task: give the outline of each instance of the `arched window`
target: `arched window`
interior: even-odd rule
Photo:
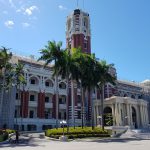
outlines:
[[[124,97],[127,97],[127,94],[124,94]]]
[[[45,82],[45,86],[48,87],[53,87],[53,82],[50,80],[46,80]]]
[[[37,78],[35,77],[31,77],[30,80],[30,84],[35,85],[39,84],[39,82]]]
[[[61,95],[59,98],[59,104],[66,104],[66,96],[65,95]]]
[[[133,95],[131,95],[131,98],[135,99],[135,96]]]
[[[66,84],[63,82],[62,81],[59,85],[59,88],[62,89],[66,89]]]

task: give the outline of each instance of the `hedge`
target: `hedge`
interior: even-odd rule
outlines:
[[[0,142],[4,141],[8,139],[9,135],[10,134],[16,132],[13,130],[7,129],[5,130],[0,130]]]
[[[72,126],[71,128],[70,126],[68,134],[67,132],[67,128],[64,128],[64,132],[66,136],[70,139],[78,138],[93,137],[110,137],[110,131],[106,130],[103,131],[102,129],[98,128],[97,127],[92,130],[92,128],[90,127],[84,127],[83,129],[80,127],[76,127],[75,130]],[[58,139],[63,133],[63,128],[60,128],[56,129],[49,129],[45,131],[45,134],[46,136]]]

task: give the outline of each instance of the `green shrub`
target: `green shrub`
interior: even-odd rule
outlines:
[[[0,135],[0,142],[4,141],[8,139],[8,133],[6,132],[2,132],[4,133]]]
[[[95,128],[93,131],[91,127],[84,127],[83,129],[80,127],[76,127],[75,130],[72,126],[71,128],[70,126],[68,134],[67,132],[67,128],[64,128],[64,132],[66,136],[68,136],[69,139],[79,138],[92,137],[108,137],[110,136],[109,132],[110,134],[110,131],[106,130],[103,131],[103,130],[99,128]],[[59,138],[59,135],[60,137],[63,133],[63,129],[61,128],[57,128],[59,129],[49,129],[45,131],[45,135],[49,137],[55,138]]]

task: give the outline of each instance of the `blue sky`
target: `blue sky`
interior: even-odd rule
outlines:
[[[117,70],[118,76],[119,79],[132,80],[139,82],[144,80],[150,78],[150,0],[85,0],[84,7],[83,6],[83,0],[79,0],[79,7],[90,13],[91,21],[92,45],[92,52],[95,53],[98,58],[107,60],[108,63],[114,63]],[[39,49],[43,48],[47,43],[48,39],[49,40],[63,41],[63,46],[64,48],[66,43],[65,38],[65,24],[67,15],[74,9],[76,8],[76,0],[0,0],[0,46],[5,46],[12,49],[10,50],[15,53],[28,56],[32,54],[32,55],[39,56]]]

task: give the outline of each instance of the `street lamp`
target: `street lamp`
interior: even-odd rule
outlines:
[[[97,116],[97,119],[99,119],[99,125],[101,125],[102,117],[103,116]]]
[[[67,122],[65,120],[61,120],[63,121],[60,121],[60,123],[63,127],[63,137],[64,135],[64,126]]]
[[[124,117],[125,121],[125,124],[128,125],[128,120],[127,122],[128,116],[126,116]]]

